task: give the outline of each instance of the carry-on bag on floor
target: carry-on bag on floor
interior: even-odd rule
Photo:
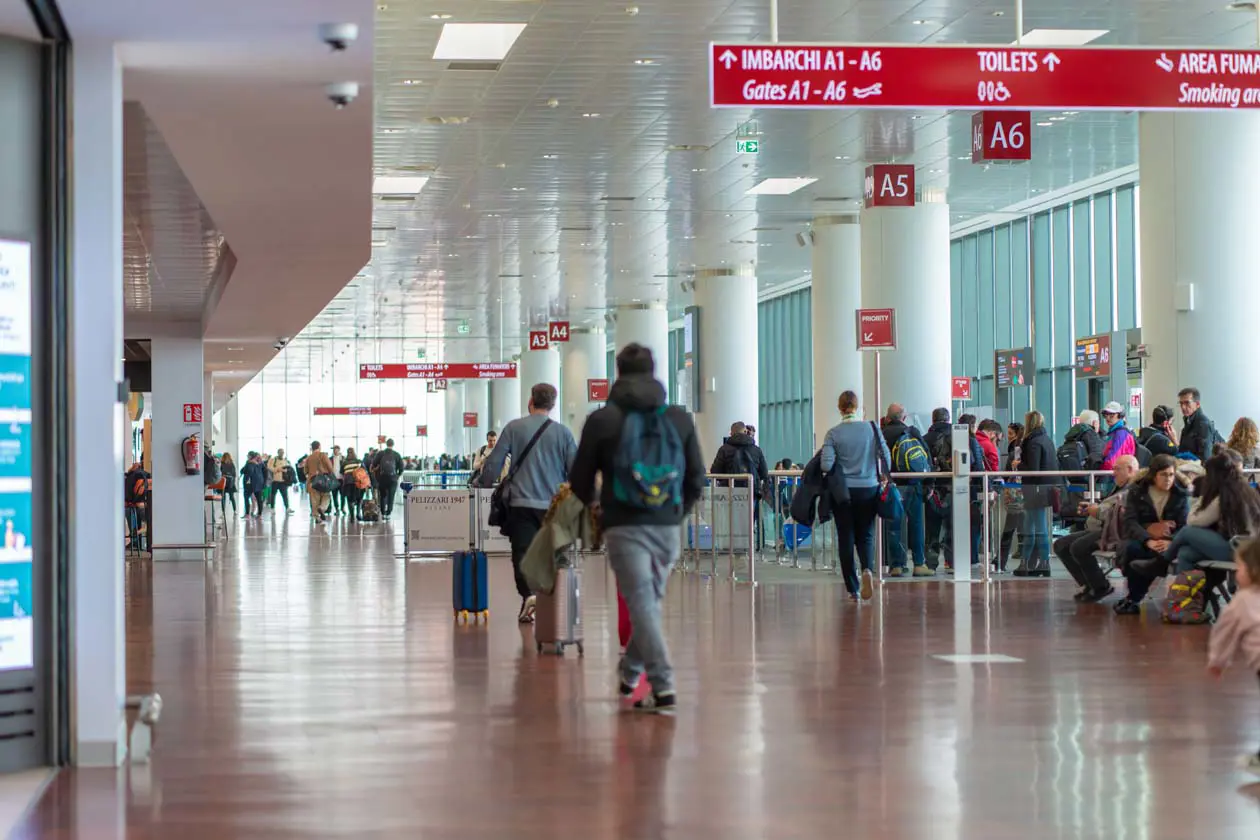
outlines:
[[[576,564],[568,563],[557,566],[555,585],[553,592],[537,594],[534,630],[537,650],[540,654],[546,646],[552,646],[556,655],[562,656],[567,645],[576,645],[579,655],[584,655],[580,594],[582,572]]]
[[[488,588],[487,557],[485,552],[471,548],[467,550],[456,552],[453,557],[453,611],[457,621],[488,619]]]
[[[379,505],[374,501],[369,499],[362,502],[361,505],[360,519],[365,522],[376,522],[380,520],[381,516]]]

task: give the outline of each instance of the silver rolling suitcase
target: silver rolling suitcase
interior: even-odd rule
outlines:
[[[582,571],[578,563],[578,552],[571,550],[557,568],[555,586],[551,594],[537,594],[534,630],[537,650],[541,654],[545,647],[552,647],[555,654],[562,657],[566,646],[575,645],[580,656],[584,654],[581,608],[581,589]]]

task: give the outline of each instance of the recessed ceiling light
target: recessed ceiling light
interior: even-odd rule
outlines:
[[[639,58],[634,60],[634,64],[642,66],[647,65],[654,65],[657,63],[656,60],[649,58]]]
[[[1035,124],[1040,127],[1049,127],[1053,125],[1053,123],[1046,121],[1040,121]]]
[[[502,61],[526,26],[522,23],[449,23],[443,25],[443,30],[433,54],[433,60]]]
[[[401,83],[406,86],[414,86],[423,84],[423,80],[417,79],[404,79]]]
[[[449,258],[455,258],[456,256],[456,254],[452,253],[448,253],[446,256]]]
[[[916,19],[911,22],[915,25],[927,25],[931,23],[931,20],[921,19]]]
[[[398,128],[385,128],[381,129],[381,134],[398,134],[403,132],[405,130]]]
[[[514,192],[522,192],[526,190],[526,187],[515,186],[510,188]]]
[[[599,118],[601,115],[597,112],[586,112],[582,114],[582,118]]]
[[[845,161],[852,160],[851,156],[847,155],[839,155],[835,157],[836,160]]]
[[[1061,113],[1065,116],[1074,116],[1079,114],[1079,111],[1065,111]]]
[[[921,116],[923,115],[915,114],[911,116],[912,121],[913,120],[920,120],[924,117]]]
[[[419,193],[428,181],[428,176],[377,176],[373,183],[373,194],[379,196],[409,196],[413,197]]]
[[[1060,116],[1054,116],[1047,118],[1052,122],[1056,122],[1065,121],[1067,118]]]
[[[696,173],[700,173],[705,172],[708,170],[705,168],[692,168],[691,172]]]
[[[940,169],[929,169],[928,172],[930,174],[940,174],[944,171]]]
[[[794,178],[767,178],[746,191],[746,195],[789,195],[810,184],[816,182],[817,178],[798,177]]]
[[[1004,10],[995,10],[990,14],[994,17],[1004,17]]]
[[[970,155],[963,155],[955,158],[960,161],[969,161],[972,159]]]
[[[550,153],[542,155],[543,159],[553,160],[558,158],[557,154]]]
[[[450,20],[453,16],[449,13],[435,13],[430,15],[430,18],[434,20]]]
[[[1089,43],[1109,33],[1109,30],[1073,29],[1033,29],[1024,34],[1022,40],[1011,44],[1022,46],[1077,46]]]
[[[387,240],[373,240],[371,244],[373,248],[380,247],[384,247],[389,244]]]

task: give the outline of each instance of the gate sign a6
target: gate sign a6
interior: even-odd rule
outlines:
[[[567,343],[569,340],[569,322],[565,321],[554,321],[549,323],[549,342],[553,344],[558,343]]]
[[[866,208],[879,207],[915,207],[915,170],[912,164],[876,164],[867,167],[864,189],[865,204]]]
[[[529,350],[539,350],[548,349],[549,345],[549,334],[547,330],[537,330],[529,332]]]
[[[1005,112],[984,111],[974,113],[972,121],[972,163],[998,161],[1031,161],[1031,113],[1027,111]]]

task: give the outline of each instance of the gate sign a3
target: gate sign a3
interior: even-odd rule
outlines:
[[[972,163],[999,161],[1030,161],[1032,156],[1031,141],[1031,112],[1009,112],[983,111],[975,113],[972,120]]]
[[[1260,51],[1099,47],[1061,47],[832,44],[715,44],[710,44],[710,86],[712,107],[763,108],[880,108],[956,110],[1220,110],[1260,107]]]
[[[549,348],[549,334],[548,330],[537,330],[529,332],[529,350],[544,350]]]

